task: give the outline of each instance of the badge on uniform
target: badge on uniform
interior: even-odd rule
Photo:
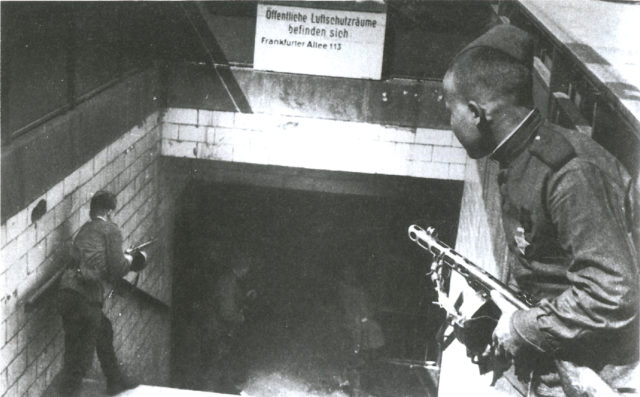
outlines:
[[[525,230],[522,226],[518,226],[515,233],[514,238],[517,247],[522,254],[525,255],[526,248],[531,244],[526,240],[525,235]]]

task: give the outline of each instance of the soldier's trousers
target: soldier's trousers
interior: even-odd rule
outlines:
[[[96,351],[104,374],[108,383],[120,381],[121,376],[113,346],[113,332],[111,322],[103,313],[100,306],[96,303],[88,302],[84,297],[72,290],[61,290],[58,297],[58,310],[62,317],[65,336],[65,347],[63,367],[60,377],[59,391],[62,396],[73,396],[77,394],[83,379],[92,364],[94,351]]]

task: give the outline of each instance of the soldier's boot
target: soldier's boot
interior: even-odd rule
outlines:
[[[103,316],[103,322],[100,336],[97,341],[96,348],[97,353],[100,364],[107,381],[107,386],[106,391],[108,395],[116,395],[124,391],[137,387],[139,383],[125,375],[120,368],[113,347],[113,334],[111,325],[108,319]]]
[[[107,388],[106,390],[107,394],[112,396],[120,393],[127,390],[136,388],[139,384],[139,383],[125,376],[121,376],[118,380],[107,380]]]

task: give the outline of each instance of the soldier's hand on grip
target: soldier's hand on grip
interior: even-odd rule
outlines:
[[[513,331],[511,325],[511,320],[514,312],[517,310],[514,306],[495,291],[491,291],[491,297],[494,302],[500,309],[502,314],[493,333],[493,340],[494,354],[505,359],[508,359],[516,356],[520,347],[518,336]]]
[[[145,251],[136,251],[131,255],[132,257],[130,268],[131,271],[138,272],[142,271],[146,266],[147,262],[147,258],[145,253],[143,252]]]

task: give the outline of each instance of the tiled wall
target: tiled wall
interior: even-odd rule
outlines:
[[[154,112],[141,124],[123,135],[28,206],[1,225],[1,258],[0,283],[3,293],[0,302],[2,310],[0,328],[0,396],[38,396],[50,383],[62,366],[63,336],[60,319],[56,312],[53,298],[40,301],[32,311],[25,311],[25,300],[60,267],[61,251],[81,225],[89,219],[89,203],[92,193],[100,189],[108,189],[117,194],[118,206],[114,221],[121,226],[126,247],[154,236],[165,241],[171,232],[172,191],[165,188],[159,171],[160,129],[158,112]],[[114,326],[116,351],[131,372],[146,383],[162,384],[168,379],[169,329],[169,316],[167,307],[163,309],[138,300],[130,294],[116,294],[105,304],[105,309]],[[142,271],[139,287],[165,302],[170,302],[171,268],[171,244],[161,243],[151,248],[148,268]],[[39,220],[31,222],[31,211],[42,198],[47,201],[47,211]]]
[[[395,175],[448,180],[463,180],[467,156],[451,131],[420,128],[408,128],[367,123],[319,119],[306,117],[278,116],[177,108],[169,108],[164,117],[162,148],[162,155],[234,162],[375,174]]]
[[[67,176],[84,165],[106,147],[128,131],[141,123],[151,114],[159,110],[159,73],[156,68],[147,68],[124,76],[88,98],[77,103],[62,113],[47,121],[41,120],[26,132],[3,144],[0,172],[3,186],[0,197],[1,223],[5,222],[28,206],[36,199],[52,189]]]
[[[150,265],[142,274],[139,287],[162,302],[171,303],[171,249],[174,202],[186,177],[176,180],[173,174],[162,170],[162,156],[221,161],[230,164],[251,164],[361,173],[460,181],[464,179],[466,154],[450,131],[312,118],[305,116],[277,116],[205,110],[169,108],[161,119],[158,112],[152,112],[144,121],[107,146],[1,225],[0,284],[2,288],[0,326],[0,396],[37,396],[49,386],[62,365],[63,334],[53,299],[41,300],[32,311],[25,311],[25,300],[57,270],[64,265],[60,260],[62,252],[80,226],[88,219],[89,201],[95,190],[108,189],[117,194],[119,206],[114,221],[122,227],[126,246],[154,237],[161,242],[151,250]],[[115,346],[119,357],[132,374],[147,384],[165,384],[169,375],[169,310],[129,293],[114,296],[105,304],[105,311],[114,324]],[[32,222],[31,211],[43,198],[47,203],[47,210],[41,218]]]

